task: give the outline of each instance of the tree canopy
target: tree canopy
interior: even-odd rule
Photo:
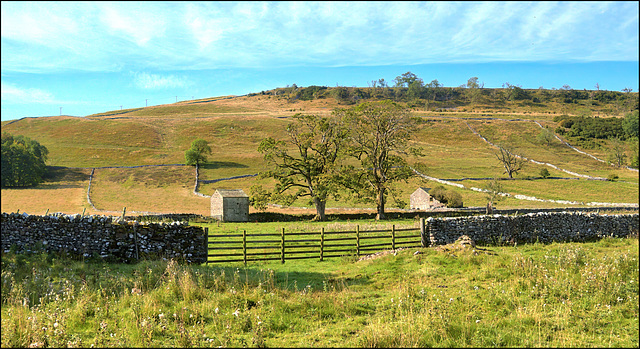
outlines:
[[[345,130],[342,126],[339,119],[309,115],[295,114],[293,123],[289,124],[286,129],[289,143],[282,141],[277,141],[270,137],[263,139],[259,146],[258,150],[270,164],[272,169],[261,173],[261,178],[273,178],[278,181],[273,192],[269,192],[258,186],[252,187],[252,196],[254,200],[254,207],[263,208],[268,197],[289,206],[300,197],[309,197],[316,208],[316,220],[325,220],[325,210],[326,202],[330,195],[337,196],[335,169],[336,162],[342,149],[345,138]],[[287,145],[293,145],[293,149]]]
[[[46,162],[48,154],[48,149],[40,144],[36,141],[24,136],[13,136],[7,133],[3,133],[1,139],[1,167],[2,187],[9,187],[32,186],[41,183],[46,172]]]
[[[634,111],[626,114],[622,122],[622,127],[625,133],[628,138],[639,138],[639,114],[638,110],[634,110]]]
[[[375,202],[377,207],[377,214],[376,219],[385,219],[384,213],[387,196],[391,195],[399,206],[404,206],[402,201],[395,197],[392,184],[398,181],[405,181],[413,175],[404,156],[409,151],[416,151],[408,147],[408,139],[414,123],[406,109],[393,102],[387,100],[379,102],[366,102],[349,109],[336,110],[336,114],[342,116],[349,130],[347,137],[348,144],[347,153],[360,161],[360,167],[349,166],[342,169],[341,174],[341,182],[355,197],[356,201],[369,202]]]
[[[207,155],[211,155],[212,151],[206,140],[202,139],[197,139],[192,142],[191,146],[185,153],[185,159],[187,165],[199,165],[203,164],[207,162]]]
[[[400,76],[398,76],[394,79],[395,83],[395,86],[400,87],[409,87],[412,83],[417,82],[419,82],[422,86],[423,82],[422,78],[418,78],[416,74],[410,72],[410,71],[406,73],[405,73]]]

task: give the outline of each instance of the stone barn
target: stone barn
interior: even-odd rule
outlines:
[[[443,207],[446,206],[431,196],[429,192],[431,188],[419,187],[410,195],[410,208],[417,210],[426,210],[436,208]]]
[[[217,189],[211,197],[211,216],[216,219],[227,222],[247,222],[249,215],[249,197],[242,189]]]

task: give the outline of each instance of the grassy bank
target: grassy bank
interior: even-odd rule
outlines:
[[[187,266],[171,261],[143,261],[134,265],[107,264],[97,261],[80,261],[43,253],[28,256],[6,253],[2,255],[2,347],[80,347],[99,346],[122,347],[231,347],[247,346],[254,347],[410,347],[447,346],[464,347],[513,346],[556,347],[638,347],[638,240],[608,238],[597,242],[536,244],[507,247],[463,248],[457,247],[403,250],[374,259],[360,261],[346,257],[319,262],[314,260],[250,264],[245,268],[241,263],[211,266]]]

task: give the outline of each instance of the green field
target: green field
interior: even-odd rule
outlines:
[[[349,107],[329,97],[306,101],[279,96],[257,94],[243,97],[226,96],[152,107],[120,111],[110,111],[85,117],[53,117],[29,118],[2,123],[3,132],[26,136],[36,140],[49,149],[48,166],[60,166],[36,188],[2,189],[2,211],[41,214],[47,210],[51,212],[112,214],[105,211],[121,211],[126,206],[128,211],[170,213],[193,213],[206,215],[209,210],[207,199],[194,195],[195,171],[186,167],[147,167],[139,169],[103,169],[99,167],[184,164],[184,153],[195,138],[204,138],[212,147],[211,161],[200,169],[200,180],[210,180],[258,173],[269,168],[256,148],[264,137],[286,140],[285,127],[296,112],[328,115],[336,107]],[[493,91],[487,90],[478,104],[474,105],[463,99],[445,102],[430,102],[428,108],[421,105],[412,109],[418,121],[409,143],[422,148],[423,157],[409,157],[409,163],[422,169],[422,174],[441,179],[507,177],[495,155],[496,149],[471,131],[470,127],[494,144],[509,144],[520,155],[583,175],[605,178],[616,175],[616,182],[560,179],[535,179],[543,168],[549,170],[551,177],[579,178],[560,170],[529,162],[513,181],[503,181],[507,193],[531,196],[544,200],[560,200],[578,202],[577,208],[591,202],[638,204],[638,172],[612,166],[575,151],[555,139],[548,145],[536,140],[541,129],[532,119],[553,130],[558,126],[553,117],[566,113],[577,113],[585,106],[564,104],[554,101],[534,105],[526,101],[508,101],[491,99]],[[459,183],[466,187],[445,186],[462,196],[465,208],[486,205],[485,195],[470,189],[484,187],[486,180],[466,180]],[[218,188],[239,188],[248,193],[254,184],[274,187],[274,182],[253,177],[200,185],[201,194],[210,195]],[[408,204],[410,194],[419,186],[436,187],[437,182],[417,177],[397,184],[397,197]],[[498,203],[499,208],[563,207],[567,204],[506,198]],[[329,201],[326,206],[331,209],[346,208],[372,209],[375,205],[352,202],[344,196],[341,201]],[[593,149],[580,149],[601,159],[608,159],[610,140],[598,140]],[[615,115],[606,103],[591,106],[593,113],[613,113],[607,117],[622,117],[622,111]],[[96,167],[90,195],[97,211],[87,203],[88,175]],[[292,205],[297,209],[313,206],[305,200],[299,200]],[[438,112],[437,108],[457,106],[456,111]],[[633,154],[632,141],[625,144],[628,157]],[[402,206],[391,200],[386,207],[391,209]]]
[[[597,242],[537,244],[467,248],[455,244],[436,248],[402,250],[373,259],[358,261],[354,257],[276,262],[231,263],[205,266],[189,266],[170,261],[142,261],[131,265],[73,260],[53,254],[18,255],[5,252],[2,257],[2,347],[437,347],[638,347],[638,238],[606,238]],[[277,228],[276,224],[260,223],[266,231]],[[361,223],[376,225],[380,222]]]
[[[111,264],[92,259],[73,259],[54,253],[2,254],[1,347],[638,347],[638,240],[636,236],[622,239],[606,238],[596,242],[537,244],[467,248],[457,245],[389,251],[378,258],[360,260],[349,254],[337,258],[276,261],[263,261],[186,265],[173,260],[144,260],[134,264]],[[329,115],[334,108],[351,106],[327,96],[309,101],[298,100],[292,87],[241,97],[225,96],[146,108],[110,111],[85,117],[41,117],[2,122],[2,131],[29,137],[49,148],[49,172],[43,183],[33,188],[2,188],[2,211],[42,215],[53,212],[120,215],[125,207],[128,215],[148,213],[193,213],[208,217],[211,199],[194,194],[195,168],[184,165],[184,153],[196,137],[208,141],[213,151],[209,163],[199,168],[201,181],[258,173],[269,168],[256,148],[264,137],[285,140],[285,128],[296,112]],[[495,205],[498,209],[589,207],[589,202],[638,204],[638,172],[615,167],[577,152],[555,140],[548,145],[536,140],[541,130],[531,119],[556,130],[555,116],[585,114],[621,118],[635,100],[628,97],[625,103],[562,103],[559,97],[544,103],[499,99],[500,89],[486,89],[476,105],[466,99],[407,102],[418,122],[409,142],[423,149],[423,155],[407,159],[425,175],[440,179],[463,179],[445,187],[460,194],[466,207],[483,207],[487,202],[486,195],[475,190],[494,177],[506,179],[493,147],[471,131],[470,126],[493,144],[509,143],[520,155],[573,172],[594,177],[618,176],[615,181],[587,180],[544,165],[529,163],[513,180],[500,180],[505,192],[550,200],[569,200],[576,204],[503,198]],[[418,227],[418,220],[410,218],[378,221],[344,213],[373,212],[374,204],[356,203],[346,198],[327,201],[328,222],[310,221],[315,210],[307,200],[299,200],[290,207],[268,207],[269,215],[281,221],[215,222],[200,218],[190,221],[216,234],[228,234],[246,230],[250,233],[304,232],[384,229]],[[199,185],[199,192],[210,196],[219,188],[249,190],[255,184],[273,188],[273,180],[249,177]],[[416,187],[436,187],[440,183],[417,176],[397,185],[397,198],[407,204]],[[610,154],[611,141],[602,139],[581,150],[604,160]],[[402,204],[389,200],[387,209],[398,212]],[[552,178],[538,179],[541,169],[548,169]],[[627,141],[625,151],[631,157],[635,144]],[[158,167],[101,168],[142,165],[171,165]],[[95,209],[86,200],[92,172],[90,197]],[[562,92],[531,90],[535,94]],[[261,216],[251,207],[252,218]]]

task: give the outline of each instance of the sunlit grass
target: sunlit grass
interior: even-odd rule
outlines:
[[[122,211],[125,206],[128,211],[164,213],[192,213],[206,215],[210,212],[210,199],[200,197],[193,194],[195,179],[195,169],[190,166],[165,166],[157,168],[115,169],[101,169],[95,170],[92,184],[91,199],[97,209],[109,211]]]
[[[55,117],[29,118],[11,123],[3,122],[3,131],[36,139],[50,150],[48,165],[86,168],[184,163],[184,153],[195,138],[204,138],[212,147],[210,162],[200,168],[201,179],[208,180],[258,173],[269,168],[256,148],[264,137],[286,140],[285,127],[296,112],[308,112],[329,115],[334,107],[344,107],[331,98],[308,101],[291,101],[281,96],[259,95],[239,98],[213,97],[206,103],[181,103],[147,108],[111,117]],[[519,179],[539,176],[541,169],[548,169],[552,177],[572,177],[572,175],[547,166],[528,163],[507,186],[511,193],[557,200],[638,203],[638,172],[613,167],[578,153],[554,140],[551,145],[540,144],[536,138],[541,128],[531,121],[475,120],[471,118],[534,119],[553,129],[557,126],[552,117],[566,111],[552,102],[545,112],[519,102],[505,101],[499,109],[488,100],[477,106],[461,106],[459,112],[428,112],[418,108],[413,112],[420,121],[411,138],[410,145],[423,147],[423,157],[408,157],[411,165],[419,165],[425,175],[443,179],[504,177],[502,166],[494,155],[495,149],[471,132],[466,122],[494,143],[510,143],[525,156],[552,164],[577,173],[600,177],[618,176],[617,182],[595,183],[588,181],[523,181]],[[127,184],[95,182],[97,206],[118,210],[132,202],[138,211],[156,212],[162,208],[166,212],[208,212],[208,205],[190,191],[195,180],[192,172],[185,171],[183,176],[176,176],[160,190],[151,177],[163,177],[164,168],[149,169],[145,180]],[[89,207],[79,186],[86,187],[87,182],[70,184],[50,182],[38,187],[38,191],[3,189],[2,210],[44,211],[48,209],[78,214]],[[275,182],[251,177],[245,179],[200,185],[201,194],[210,195],[218,188],[239,188],[249,194],[251,186],[258,183],[272,188]],[[408,203],[410,194],[419,186],[433,187],[441,184],[414,177],[407,183],[397,183],[397,197]],[[462,195],[465,207],[485,206],[484,194],[465,189],[446,186]],[[559,207],[558,204],[506,199],[499,204],[505,207]],[[340,201],[329,199],[328,207],[372,208],[374,203],[355,203],[343,195]],[[122,175],[135,181],[138,176],[136,170],[122,170]],[[298,200],[293,207],[313,207],[307,200]],[[460,182],[467,187],[481,187],[484,182]],[[608,154],[604,148],[592,150],[597,156],[604,157]],[[399,207],[393,200],[388,200],[387,208]],[[462,117],[468,120],[443,118],[438,116]],[[55,187],[57,191],[65,188],[62,194],[50,192]],[[158,194],[156,202],[150,199]]]
[[[2,200],[0,201],[2,212],[26,212],[30,214],[44,215],[46,213],[60,212],[77,214],[87,210],[86,213],[93,213],[86,199],[86,192],[89,181],[90,170],[76,169],[72,170],[68,169],[51,169],[45,178],[44,182],[34,188],[2,189]]]
[[[28,256],[5,253],[2,257],[2,347],[172,346],[187,347],[290,347],[494,347],[638,347],[638,239],[606,239],[591,243],[527,244],[515,247],[419,249],[422,253],[415,255],[412,249],[361,262],[347,257],[320,262],[315,260],[253,263],[244,268],[241,263],[211,266],[188,266],[170,261],[144,261],[131,265],[109,264],[91,260],[79,261],[44,253]]]

